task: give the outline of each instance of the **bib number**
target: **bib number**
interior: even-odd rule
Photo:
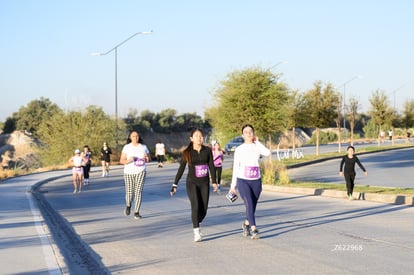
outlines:
[[[208,174],[208,166],[205,164],[201,165],[196,165],[195,168],[195,176],[198,178],[206,177]]]
[[[134,165],[137,166],[143,166],[145,164],[145,160],[141,158],[135,157],[134,158]]]
[[[244,176],[249,179],[258,179],[259,177],[259,167],[257,166],[246,166],[244,170]]]

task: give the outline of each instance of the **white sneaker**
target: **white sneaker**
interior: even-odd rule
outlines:
[[[76,194],[77,193],[77,189],[74,189],[73,194]]]
[[[200,228],[196,228],[192,229],[194,230],[194,242],[200,242],[202,241],[202,237],[200,232]]]

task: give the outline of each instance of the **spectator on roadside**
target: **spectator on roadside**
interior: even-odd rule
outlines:
[[[186,188],[191,207],[191,217],[193,226],[194,238],[194,242],[200,242],[202,239],[200,229],[200,224],[206,216],[208,207],[210,187],[209,183],[211,174],[212,183],[216,185],[216,177],[214,171],[214,163],[211,148],[207,146],[203,145],[203,134],[200,129],[196,129],[191,132],[189,145],[184,149],[177,174],[171,188],[170,195],[172,196],[176,193],[179,181],[184,173],[187,163],[188,165],[188,170],[186,182]]]
[[[111,155],[112,153],[111,149],[112,148],[108,147],[106,142],[104,142],[101,151],[101,155],[102,173],[102,177],[109,176],[110,154]]]
[[[158,140],[155,146],[155,154],[158,164],[158,168],[162,168],[165,156],[165,145],[160,141],[162,140]]]
[[[393,131],[391,130],[388,131],[389,139],[390,140],[392,140],[393,135]]]
[[[83,168],[84,170],[84,178],[83,185],[88,185],[90,176],[89,176],[91,168],[92,160],[92,153],[88,145],[86,145],[83,147],[83,151],[81,154],[84,164]]]
[[[222,171],[222,166],[224,158],[224,154],[222,149],[221,148],[219,143],[217,142],[216,141],[214,145],[213,143],[213,150],[212,150],[214,166],[215,166],[216,179],[217,183],[215,184],[213,184],[213,192],[219,192],[220,190],[221,179]]]
[[[236,186],[244,203],[246,212],[246,218],[242,225],[243,233],[245,237],[251,235],[251,239],[259,239],[260,236],[256,226],[256,221],[255,217],[256,207],[262,190],[262,186],[259,161],[262,156],[269,156],[271,151],[258,141],[258,139],[254,133],[253,125],[247,124],[242,127],[242,135],[244,139],[244,143],[236,148],[234,153],[232,182],[231,183],[230,192],[236,195]]]
[[[76,194],[76,193],[80,193],[82,188],[83,174],[83,168],[84,164],[83,159],[81,155],[80,149],[76,149],[75,151],[75,155],[70,158],[70,161],[72,165],[72,173],[74,189],[73,193]]]
[[[347,196],[349,200],[353,200],[352,193],[353,195],[354,183],[356,175],[355,168],[355,164],[359,164],[358,165],[362,171],[364,171],[365,175],[367,176],[368,174],[366,170],[356,155],[354,155],[356,149],[352,146],[348,146],[347,149],[347,155],[344,156],[341,161],[340,166],[340,170],[339,174],[344,176],[346,182],[347,192]]]
[[[125,198],[126,206],[125,211],[125,215],[129,217],[132,205],[133,200],[134,202],[134,219],[141,219],[142,217],[139,212],[142,199],[142,192],[144,185],[146,174],[146,163],[150,161],[148,148],[143,142],[137,131],[132,131],[129,135],[127,143],[123,148],[121,154],[120,163],[124,165]]]

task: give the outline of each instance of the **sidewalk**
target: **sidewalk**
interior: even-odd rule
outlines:
[[[51,240],[46,228],[43,218],[38,209],[30,190],[35,183],[44,182],[46,176],[48,181],[64,176],[71,175],[70,171],[59,171],[27,175],[9,179],[3,181],[0,185],[0,254],[1,270],[2,274],[62,274],[57,261],[56,256],[52,248],[53,239]]]

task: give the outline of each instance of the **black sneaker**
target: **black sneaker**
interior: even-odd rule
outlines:
[[[246,237],[250,235],[250,226],[245,224],[244,222],[242,226],[243,232],[243,236]]]
[[[252,231],[251,235],[251,239],[260,239],[260,237],[259,233],[257,229],[256,229]]]
[[[130,214],[130,208],[132,207],[128,206],[127,206],[125,210],[125,216],[129,216]]]
[[[136,219],[140,219],[143,217],[137,212],[135,213],[134,214],[134,218]]]

